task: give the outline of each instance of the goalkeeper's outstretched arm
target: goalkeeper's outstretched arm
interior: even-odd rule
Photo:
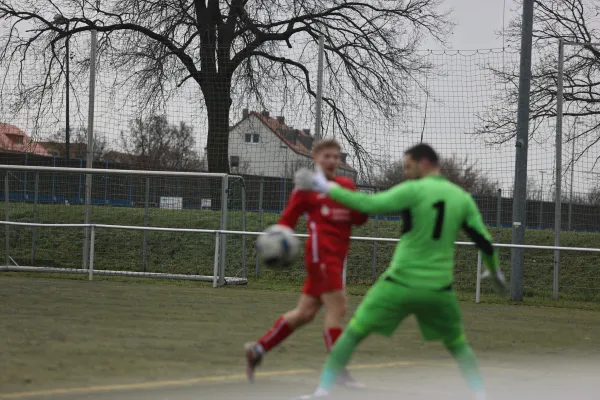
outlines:
[[[385,191],[375,194],[369,194],[348,190],[343,188],[338,185],[332,185],[327,194],[334,200],[347,207],[365,214],[372,215],[379,215],[397,212],[409,208],[415,200],[414,185],[410,182],[406,182],[395,186]]]
[[[496,272],[499,267],[498,253],[494,247],[491,240],[492,238],[484,223],[476,204],[471,195],[467,194],[467,210],[465,220],[463,224],[463,228],[468,235],[473,241],[482,253],[484,265],[492,272]]]

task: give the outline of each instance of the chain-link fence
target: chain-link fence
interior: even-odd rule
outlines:
[[[290,195],[294,170],[310,164],[313,142],[321,137],[337,138],[344,146],[339,173],[353,178],[363,191],[383,190],[403,180],[399,161],[406,148],[421,141],[432,144],[441,154],[444,174],[474,195],[487,225],[494,229],[498,242],[510,242],[515,161],[516,81],[518,77],[518,53],[508,50],[422,51],[405,36],[394,32],[387,41],[364,43],[364,38],[407,23],[401,17],[364,37],[351,26],[344,36],[320,20],[321,29],[262,44],[249,51],[243,29],[224,53],[232,55],[201,64],[202,45],[195,33],[176,22],[181,15],[194,19],[186,10],[169,9],[169,28],[156,37],[125,29],[111,30],[105,27],[128,21],[154,31],[157,11],[155,4],[137,14],[115,12],[116,5],[81,2],[79,12],[57,3],[63,14],[53,19],[54,5],[36,7],[28,0],[3,13],[7,22],[37,25],[41,32],[37,42],[10,33],[1,44],[14,56],[1,58],[0,119],[0,164],[60,167],[176,171],[209,171],[243,176],[231,180],[226,219],[229,229],[257,231],[275,222]],[[569,196],[562,197],[561,229],[571,231],[561,239],[564,245],[593,246],[598,240],[586,233],[600,230],[600,204],[597,160],[598,148],[596,116],[585,114],[597,101],[576,101],[577,78],[596,79],[587,48],[567,55],[566,68],[572,87],[566,85],[566,108],[564,127],[564,174],[556,177],[554,73],[557,65],[534,77],[533,104],[543,104],[534,120],[528,151],[527,219],[528,244],[545,244],[555,225],[556,181],[569,190]],[[203,191],[207,184],[189,180],[94,175],[87,198],[85,175],[40,174],[39,178],[29,173],[11,177],[7,192],[11,203],[31,207],[37,194],[40,215],[50,215],[46,221],[63,222],[87,219],[81,209],[89,196],[92,221],[158,226],[215,228],[221,225],[207,216],[218,198]],[[129,232],[144,243],[143,251],[122,261],[151,270],[155,259],[174,259],[187,251],[177,250],[193,246],[193,239],[170,241],[160,232]],[[387,262],[389,243],[361,242],[360,254],[351,255],[349,275],[362,281],[372,279]],[[257,268],[252,237],[226,235],[224,243],[233,275],[250,275],[251,266]],[[369,237],[399,237],[400,216],[372,219],[356,232]],[[118,234],[98,232],[99,240],[113,236],[113,244],[99,247],[99,263],[117,253]],[[13,10],[28,4],[45,19],[25,19]],[[164,196],[182,206],[172,214],[159,206]],[[446,26],[441,15],[429,9],[438,20],[428,22],[436,29]],[[104,25],[96,44],[90,35],[96,23]],[[191,256],[186,263],[194,268],[211,268]],[[592,74],[576,68],[584,60]],[[47,257],[47,262],[59,261],[62,253]],[[69,207],[63,214],[42,210],[48,210]],[[61,248],[57,242],[47,248]],[[379,42],[394,48],[381,48]],[[268,24],[257,29],[274,28]]]

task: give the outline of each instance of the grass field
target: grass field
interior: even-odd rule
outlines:
[[[39,278],[10,273],[0,275],[0,338],[0,399],[171,399],[286,399],[312,389],[324,356],[320,319],[296,334],[267,357],[258,384],[250,386],[243,381],[242,344],[262,334],[279,314],[294,306],[297,297],[295,293],[252,290],[248,287],[228,287],[212,289],[201,283],[102,278],[89,282],[82,278],[60,279]],[[576,399],[596,399],[597,392],[581,382],[598,372],[587,365],[600,361],[600,311],[529,307],[479,305],[463,302],[463,310],[468,337],[481,359],[493,399],[562,398],[562,389]],[[408,319],[392,339],[368,338],[353,360],[357,377],[380,390],[363,395],[346,395],[343,399],[412,399],[467,398],[463,383],[451,361],[439,344],[422,342],[414,320]],[[544,380],[553,393],[530,392]],[[353,295],[350,302],[352,309],[361,299]],[[598,385],[593,379],[586,385]],[[569,368],[559,372],[552,368]],[[63,389],[85,387],[81,390]]]
[[[147,271],[212,275],[214,251],[214,236],[205,234],[183,233],[149,232],[147,236]],[[82,229],[37,228],[36,260],[31,255],[32,228],[10,227],[11,256],[21,265],[33,265],[51,267],[76,268],[81,267],[83,235]],[[560,287],[561,304],[566,305],[581,301],[592,302],[591,308],[600,302],[600,253],[561,252]],[[95,269],[142,271],[143,232],[99,229],[96,236]],[[361,295],[372,281],[373,269],[379,274],[386,268],[395,244],[355,241],[348,261],[348,280],[351,292]],[[552,293],[554,253],[547,250],[525,250],[525,297],[532,304],[557,304],[549,301]],[[263,268],[259,280],[255,276],[254,237],[247,237],[245,256],[250,286],[279,290],[295,289],[300,283],[304,273],[301,263],[284,270],[268,270]],[[148,226],[218,229],[220,213],[211,211],[150,209]],[[473,247],[459,246],[456,255],[456,282],[458,290],[471,297],[475,291],[476,251]],[[139,208],[99,207],[92,208],[92,222],[105,224],[144,225],[144,210]],[[84,208],[80,206],[39,205],[38,221],[45,223],[82,223],[84,219]],[[354,230],[356,236],[397,238],[400,234],[401,223],[396,221],[380,221],[371,220],[368,224]],[[229,235],[228,240],[227,276],[241,275],[243,267],[242,237]],[[600,247],[600,233],[562,232],[562,245],[576,247]],[[31,204],[11,203],[9,221],[33,222],[33,208]],[[553,245],[554,239],[553,232],[545,230],[527,230],[526,243],[534,245]],[[240,212],[229,212],[228,229],[242,230],[242,217]],[[511,243],[511,230],[490,228],[499,243]],[[246,215],[246,230],[255,231],[259,229],[258,214],[249,212]],[[510,270],[510,250],[503,249],[500,254],[504,271]],[[263,228],[275,222],[278,215],[264,213]],[[0,228],[0,241],[4,242],[5,230]],[[305,226],[301,223],[297,232],[305,232]],[[483,291],[488,298],[489,288],[484,287]]]

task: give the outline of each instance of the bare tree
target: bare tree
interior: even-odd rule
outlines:
[[[535,58],[532,73],[530,104],[530,136],[533,140],[544,141],[552,136],[546,127],[556,119],[556,106],[558,67],[558,44],[560,37],[572,42],[585,43],[600,42],[600,30],[595,26],[600,9],[600,4],[594,0],[537,0],[535,4],[533,42]],[[569,141],[584,137],[586,145],[576,156],[576,160],[600,141],[600,90],[600,48],[591,46],[569,47],[565,54],[564,83],[565,118],[578,117],[585,127],[573,135],[569,135]],[[480,118],[480,123],[476,133],[486,135],[492,143],[504,143],[513,139],[516,133],[519,69],[519,65],[509,65],[507,69],[490,67],[499,82],[507,87],[506,91],[500,94],[492,106]],[[521,39],[521,17],[515,17],[508,26],[505,33],[510,46],[517,49]],[[514,1],[517,7],[522,6],[522,0]],[[600,161],[600,153],[595,159]]]
[[[441,159],[440,164],[442,174],[450,181],[460,186],[470,193],[485,196],[495,196],[497,191],[498,186],[487,178],[476,168],[476,164],[469,162],[468,158],[460,159],[453,155],[453,156]],[[402,161],[397,161],[387,166],[379,178],[375,180],[376,186],[387,188],[395,185],[405,180],[403,173],[403,166]]]
[[[153,115],[145,118],[137,118],[131,121],[129,132],[121,132],[122,145],[130,154],[134,155],[142,168],[147,169],[170,170],[201,170],[201,160],[199,156],[194,150],[194,141],[192,127],[182,122],[178,125],[170,125],[164,115]]]
[[[80,127],[75,130],[71,129],[70,139],[70,157],[84,159],[87,157],[87,128],[83,127]],[[104,137],[96,132],[93,139],[93,161],[101,161],[106,153],[108,149],[107,141]],[[65,128],[56,132],[49,138],[50,142],[55,144],[59,148],[60,154],[64,156],[66,153],[66,145],[64,140],[65,136]]]
[[[112,68],[130,72],[122,81],[133,82],[148,104],[166,100],[175,86],[191,79],[199,85],[208,117],[208,169],[213,172],[228,172],[229,113],[235,94],[242,93],[260,98],[273,77],[280,77],[288,87],[296,85],[311,97],[315,97],[314,77],[301,59],[292,57],[286,49],[302,40],[301,53],[311,52],[310,58],[315,59],[315,45],[321,35],[325,37],[326,69],[332,85],[349,82],[349,87],[337,89],[347,97],[364,99],[362,109],[368,105],[390,116],[408,101],[405,88],[408,82],[430,72],[432,66],[416,52],[418,45],[429,36],[443,42],[453,26],[448,11],[442,9],[442,0],[269,0],[127,0],[96,2],[85,0],[0,0],[0,20],[8,28],[0,54],[0,63],[20,70],[21,77],[26,74],[21,60],[34,58],[43,78],[34,83],[23,80],[20,84],[18,106],[23,107],[33,98],[39,101],[52,99],[60,82],[64,39],[68,37],[77,38],[93,29],[100,31],[99,58]],[[330,96],[323,99],[345,138],[363,161],[365,153],[354,134],[341,98]],[[81,74],[90,64],[84,59],[79,65]]]
[[[527,185],[526,196],[527,200],[539,201],[543,199],[542,191],[540,185],[536,179],[531,177],[528,177],[527,181]]]
[[[597,187],[593,189],[587,194],[586,202],[583,204],[587,204],[596,206],[600,206],[600,187]]]

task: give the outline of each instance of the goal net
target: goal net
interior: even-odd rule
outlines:
[[[245,240],[239,235],[221,234],[223,230],[240,230],[243,226],[243,178],[223,174],[112,170],[93,169],[91,195],[86,205],[86,175],[83,170],[48,166],[17,166],[3,165],[1,169],[4,206],[3,228],[0,232],[1,241],[4,245],[3,270],[69,273],[88,273],[91,265],[96,275],[109,275],[210,281],[216,284],[246,284],[244,263],[239,255],[245,252]]]

